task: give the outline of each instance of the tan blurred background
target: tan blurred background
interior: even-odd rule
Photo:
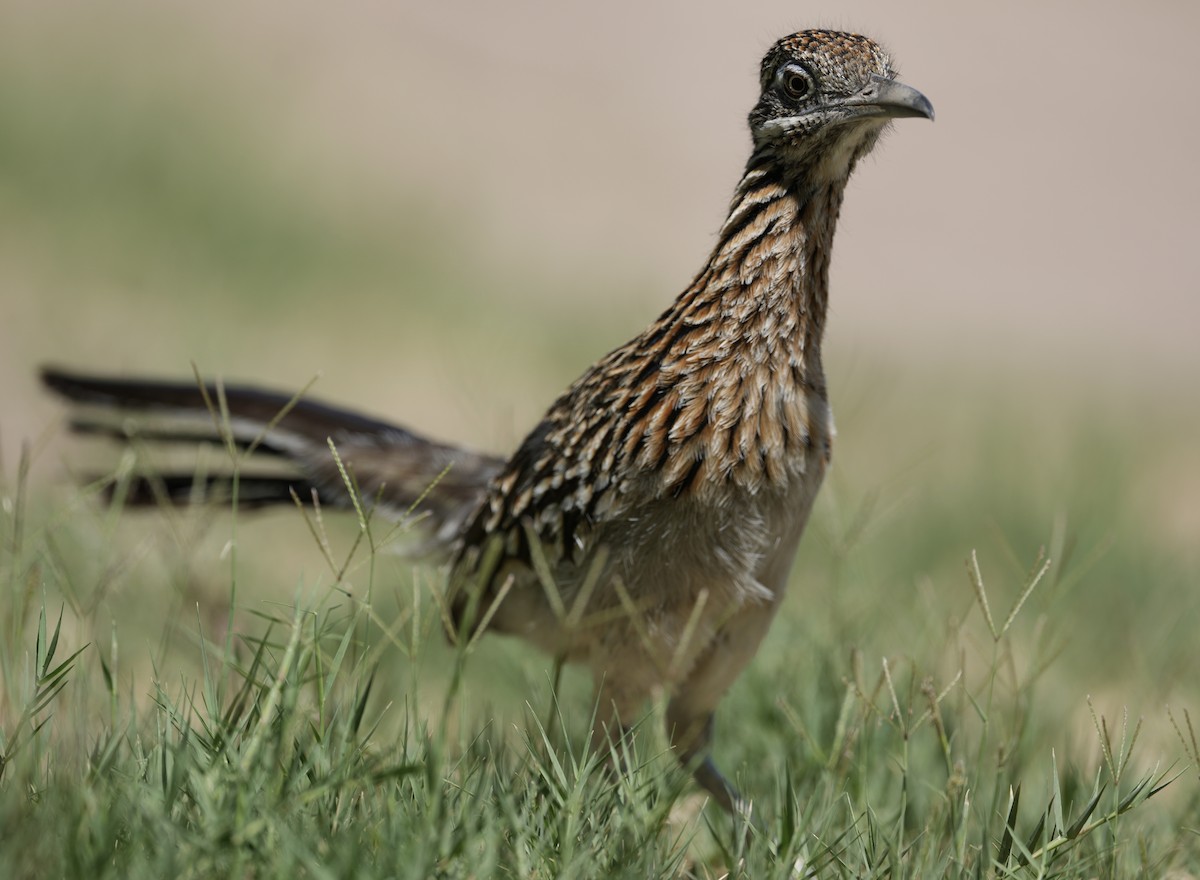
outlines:
[[[491,449],[514,442],[566,380],[659,312],[703,262],[748,148],[744,117],[755,96],[759,55],[779,35],[814,23],[865,31],[895,50],[904,79],[924,91],[938,108],[936,124],[904,123],[858,173],[846,204],[834,264],[833,373],[865,364],[889,380],[1007,375],[1048,411],[1069,407],[1084,392],[1114,410],[1149,395],[1190,410],[1200,396],[1200,285],[1194,251],[1200,230],[1200,112],[1190,94],[1200,7],[1183,2],[841,3],[394,4],[67,2],[4,1],[0,43],[0,388],[5,404],[0,439],[7,457],[55,418],[32,376],[42,361],[107,370],[186,374],[193,360],[206,372],[294,387],[321,371],[319,391]]]
[[[552,309],[612,315],[614,345],[662,307],[700,265],[746,153],[744,116],[754,97],[756,60],[774,37],[816,23],[863,30],[893,47],[905,79],[928,93],[938,111],[936,125],[905,124],[859,173],[847,204],[835,259],[834,345],[897,359],[1020,365],[1038,371],[1094,374],[1190,392],[1200,365],[1200,278],[1192,252],[1200,232],[1200,112],[1190,94],[1200,7],[1182,2],[847,3],[355,4],[47,3],[5,0],[0,41],[7,92],[51,93],[50,114],[68,112],[73,92],[112,163],[161,165],[165,177],[182,172],[210,146],[232,164],[248,141],[275,174],[269,185],[296,200],[329,202],[331,235],[402,205],[447,242],[444,257],[495,283],[463,297],[464,324],[474,299],[538,320],[523,287],[553,294]],[[184,371],[189,358],[214,371],[242,370],[295,379],[271,363],[280,342],[269,323],[248,327],[237,305],[152,286],[155,270],[190,246],[160,229],[168,254],[104,255],[102,244],[73,241],[56,254],[54,238],[86,235],[85,223],[9,197],[2,206],[2,350],[7,442],[34,427],[31,365],[46,359],[95,367]],[[358,357],[352,307],[327,339],[288,340],[303,371],[324,370],[339,385],[339,361]],[[401,353],[408,344],[404,315],[426,292],[397,284],[375,316]],[[105,238],[122,217],[106,218],[105,191],[95,186],[72,205]],[[276,302],[284,311],[335,298],[354,304],[357,278]],[[425,381],[462,383],[452,343],[434,346],[444,362]],[[199,143],[173,128],[191,108],[212,122]],[[369,353],[380,380],[405,359],[385,349]],[[111,153],[148,133],[158,140],[122,160]],[[185,337],[146,342],[145,332],[172,333],[174,319],[191,328]],[[9,178],[3,188],[36,201],[38,185]],[[230,182],[274,194],[234,166]],[[83,122],[59,127],[68,138],[86,135]],[[124,296],[145,298],[134,311],[121,309]],[[55,159],[74,164],[67,144]],[[496,346],[505,361],[523,354]]]

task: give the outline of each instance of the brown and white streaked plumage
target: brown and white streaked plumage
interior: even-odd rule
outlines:
[[[451,606],[461,633],[480,626],[522,637],[554,654],[590,666],[598,686],[598,736],[614,735],[631,722],[647,697],[662,688],[670,692],[667,721],[672,742],[701,785],[730,811],[742,802],[707,757],[714,708],[757,649],[783,597],[795,550],[830,458],[833,430],[821,357],[832,239],[847,179],[892,118],[934,115],[923,95],[896,80],[889,57],[875,41],[852,34],[810,29],[776,42],[761,63],[761,97],[749,117],[754,149],[705,268],[672,305],[643,333],[603,358],[568,388],[507,462],[426,440],[400,427],[304,401],[270,426],[258,448],[291,461],[301,477],[241,477],[243,498],[256,504],[287,500],[289,486],[315,489],[327,505],[348,500],[325,447],[330,436],[365,492],[391,510],[404,511],[425,491],[432,540],[451,562]],[[43,378],[51,388],[76,401],[153,416],[205,413],[204,393],[185,384],[99,379],[48,370]],[[223,391],[239,442],[249,443],[290,399],[285,395],[232,387]],[[195,428],[144,428],[150,440],[196,439]],[[118,434],[125,425],[87,415],[74,422],[80,429]],[[191,478],[178,474],[158,479],[159,492],[186,494]],[[135,485],[134,499],[150,497],[149,482]]]

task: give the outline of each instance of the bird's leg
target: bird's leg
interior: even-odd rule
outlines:
[[[696,783],[713,797],[717,804],[732,815],[752,821],[752,806],[717,768],[709,752],[713,736],[714,715],[711,711],[698,717],[691,712],[683,701],[676,698],[669,703],[666,719],[668,735],[681,765],[690,771]]]
[[[753,822],[751,805],[717,769],[709,753],[713,737],[713,714],[719,702],[757,649],[777,608],[777,602],[757,602],[745,605],[725,621],[721,629],[699,656],[686,677],[677,684],[666,713],[667,733],[682,765],[690,770],[695,780],[724,809],[732,815]]]

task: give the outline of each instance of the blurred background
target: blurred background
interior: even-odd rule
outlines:
[[[38,364],[187,377],[193,361],[204,374],[295,389],[321,374],[313,393],[410,424],[432,435],[499,452],[513,446],[572,377],[656,316],[702,265],[749,147],[744,118],[755,99],[760,55],[779,36],[814,24],[863,31],[893,49],[903,78],[933,100],[937,122],[904,121],[855,175],[837,239],[827,361],[840,433],[834,468],[799,562],[792,616],[808,622],[836,617],[840,635],[880,656],[912,651],[912,634],[955,623],[975,602],[961,564],[974,547],[1005,609],[1043,545],[1056,557],[1052,589],[1035,595],[1031,613],[1054,624],[1063,720],[1088,719],[1083,697],[1161,718],[1163,703],[1199,705],[1200,559],[1200,263],[1200,111],[1191,95],[1200,6],[1171,0],[983,4],[941,2],[747,3],[287,3],[3,2],[0,57],[0,452],[10,484],[21,444],[33,444],[35,490],[60,493],[85,453],[63,436],[60,411],[37,387]],[[308,534],[292,519],[258,527],[304,546]],[[117,618],[143,601],[128,595],[110,611]],[[285,594],[296,585],[291,569],[275,574]]]

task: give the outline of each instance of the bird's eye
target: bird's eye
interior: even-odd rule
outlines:
[[[788,97],[794,100],[800,100],[809,96],[813,87],[812,80],[808,73],[794,67],[790,67],[782,71],[781,84]]]

